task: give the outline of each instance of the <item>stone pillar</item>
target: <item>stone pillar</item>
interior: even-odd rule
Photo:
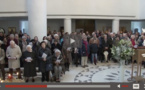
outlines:
[[[117,33],[119,30],[119,19],[114,19],[112,22],[112,31],[113,33]]]
[[[38,36],[40,42],[41,41],[42,41],[43,36],[46,36],[47,34],[47,6],[46,8],[47,4],[46,6],[47,3],[46,2],[48,1],[44,0],[27,0],[28,10],[28,31],[31,38],[34,38],[34,36]]]
[[[68,32],[69,34],[73,31],[70,29],[72,29],[71,25],[72,27],[71,23],[72,23],[70,18],[65,18],[64,21],[64,32]]]

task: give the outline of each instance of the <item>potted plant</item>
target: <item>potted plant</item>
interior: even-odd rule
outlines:
[[[120,81],[123,82],[124,80],[124,70],[125,60],[127,60],[131,59],[131,58],[135,53],[133,47],[132,49],[132,45],[131,41],[123,39],[119,41],[117,46],[113,46],[111,49],[112,57],[120,62]]]

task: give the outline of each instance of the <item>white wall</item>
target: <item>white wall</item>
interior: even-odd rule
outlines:
[[[143,19],[145,19],[145,8],[144,10],[145,4],[145,0],[110,0],[76,0],[47,0],[47,14],[50,15],[55,15],[60,16],[61,14],[64,15],[84,15],[102,15],[107,16],[105,15],[122,16],[135,16],[134,19],[138,18]],[[28,11],[27,8],[27,0],[0,0],[0,17],[9,16],[9,17],[14,16],[27,16],[27,13],[22,13]],[[4,12],[21,12],[19,13],[2,13]]]
[[[48,0],[47,3],[47,9],[48,14],[59,14],[57,15],[61,14],[65,14],[69,15],[73,14],[74,16],[74,14],[79,15],[79,14],[84,15],[117,15],[121,16],[119,15],[132,16],[136,16],[137,10],[137,6],[135,5],[138,0],[109,0],[110,1],[106,0],[76,0],[78,1],[74,0]]]
[[[0,12],[13,12],[22,11],[26,11],[26,0],[0,0]]]
[[[138,16],[139,15],[138,17],[141,19],[145,19],[145,0],[139,0],[140,1],[139,4]]]

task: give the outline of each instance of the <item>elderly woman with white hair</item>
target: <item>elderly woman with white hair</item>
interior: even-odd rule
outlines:
[[[60,38],[58,34],[54,34],[54,38],[52,42],[53,44],[55,40],[56,41],[59,43],[60,43]]]
[[[36,76],[36,69],[35,62],[36,58],[35,54],[32,50],[32,46],[31,45],[27,45],[26,47],[26,51],[24,52],[23,53],[22,59],[24,64],[24,76],[27,83],[29,81],[29,77],[32,77],[32,82],[36,81],[34,80],[34,76]]]
[[[135,35],[131,35],[131,41],[133,48],[136,44],[137,46],[137,43]]]
[[[8,59],[8,67],[10,71],[11,76],[13,74],[13,70],[16,69],[17,71],[18,72],[19,72],[18,78],[20,79],[21,77],[20,64],[20,58],[22,54],[22,53],[19,46],[15,44],[16,43],[12,40],[11,42],[10,40],[10,45],[7,49],[6,51],[6,55]]]
[[[61,73],[65,73],[64,65],[64,61],[62,55],[61,56],[61,52],[58,48],[57,50],[56,48],[55,53],[52,58],[54,63],[54,71],[56,79],[57,82],[61,81],[60,80]]]

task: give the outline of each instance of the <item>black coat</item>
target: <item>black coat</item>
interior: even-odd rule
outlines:
[[[40,64],[40,63],[38,59],[38,52],[40,48],[40,43],[38,41],[37,43],[35,42],[32,48],[35,53],[37,58],[36,59],[36,66],[38,66],[39,68]]]
[[[0,36],[0,40],[3,41],[4,40],[4,36]]]
[[[84,42],[82,40],[82,47],[81,52],[82,56],[86,56],[89,55],[90,51],[89,44],[87,44],[87,49],[85,46]]]
[[[36,76],[36,72],[35,59],[36,61],[35,53],[34,52],[30,52],[27,51],[23,52],[22,60],[24,64],[24,76],[27,77],[32,77]],[[25,60],[27,57],[31,57],[33,60],[30,62],[26,62]]]
[[[106,43],[104,39],[102,39],[102,47],[104,51],[107,51],[110,49],[109,45],[110,46],[109,40],[106,41]],[[108,49],[106,50],[105,47],[108,47]]]
[[[142,39],[141,39],[138,46],[143,46],[143,44],[144,40]]]
[[[38,55],[38,51],[40,48],[40,42],[35,42],[32,48],[33,50],[33,51],[37,52]]]
[[[53,43],[51,47],[52,53],[54,53],[54,49],[59,49],[61,52],[61,48],[62,48],[60,44],[59,43],[56,45]]]
[[[94,53],[93,54],[98,52],[98,45],[96,44],[91,44],[90,47],[90,53]]]
[[[40,71],[43,72],[49,71],[52,70],[53,66],[52,65],[52,58],[51,60],[52,57],[51,50],[47,48],[43,49],[44,48],[40,48],[38,56],[40,63]],[[47,54],[47,56],[46,61],[43,61],[42,54],[43,56],[43,53]]]

